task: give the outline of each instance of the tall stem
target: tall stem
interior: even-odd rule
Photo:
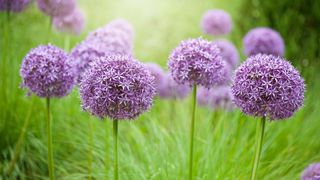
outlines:
[[[52,142],[52,124],[50,114],[50,98],[46,98],[46,102],[47,112],[46,111],[47,117],[47,124],[48,142],[48,168],[50,180],[54,180],[54,163],[53,159]]]
[[[253,167],[252,167],[251,180],[255,180],[257,176],[257,171],[259,163],[261,152],[263,140],[264,135],[264,131],[265,127],[266,117],[264,117],[257,123],[257,127],[256,134],[257,132],[256,140],[255,155],[254,160]]]
[[[108,175],[109,169],[109,137],[108,130],[106,129],[110,128],[108,126],[108,121],[105,121],[106,125],[105,130],[105,161],[104,159],[105,163],[104,161],[105,165],[105,179],[107,180],[109,179]]]
[[[192,116],[190,130],[190,141],[189,158],[189,180],[192,180],[193,176],[192,177],[193,169],[193,151],[194,137],[194,133],[195,119],[196,103],[197,86],[195,84],[193,88],[192,105]]]
[[[88,138],[89,142],[88,149],[88,179],[91,180],[92,178],[92,168],[93,154],[92,150],[93,142],[93,130],[92,119],[89,119],[89,134]]]
[[[114,120],[113,123],[113,127],[114,149],[114,180],[118,180],[118,120]]]
[[[8,171],[8,175],[11,176],[11,174],[18,159],[20,154],[22,145],[24,140],[25,133],[27,129],[29,122],[30,116],[33,109],[34,99],[34,97],[31,102],[31,106],[30,106],[26,116],[24,120],[24,124],[21,130],[19,138],[15,147],[14,154],[14,155],[10,163]]]

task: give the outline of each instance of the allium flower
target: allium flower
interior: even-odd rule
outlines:
[[[162,68],[158,65],[154,63],[147,63],[145,64],[147,68],[151,73],[151,75],[153,75],[155,79],[155,83],[157,92],[159,95],[159,89],[164,86],[164,84],[166,81],[166,75]]]
[[[111,22],[105,26],[96,30],[95,31],[90,33],[86,39],[86,42],[89,43],[93,44],[98,47],[99,50],[104,52],[109,55],[115,54],[116,55],[131,55],[133,50],[133,41],[134,35],[133,28],[130,23],[124,20],[120,19],[119,20],[115,20]]]
[[[77,9],[76,8],[73,12],[68,15],[60,17],[54,17],[53,22],[54,27],[59,31],[72,34],[79,35],[83,29],[85,21],[83,13]]]
[[[284,50],[285,48],[283,40],[280,34],[274,30],[270,28],[266,27],[258,27],[260,28],[255,28],[249,31],[246,35],[243,40],[244,49],[244,53],[248,56],[249,56],[261,53],[262,54],[271,54],[277,56],[283,56],[284,54]]]
[[[74,84],[75,78],[71,68],[67,54],[61,49],[51,45],[41,45],[31,50],[23,60],[20,71],[20,74],[23,80],[22,87],[28,88],[30,91],[40,97],[49,97],[47,98],[56,97],[62,97],[67,95],[71,90]]]
[[[129,56],[106,56],[99,58],[99,60],[92,62],[90,68],[86,71],[80,84],[80,93],[83,109],[96,116],[102,118],[108,117],[114,120],[130,119],[134,119],[142,113],[150,108],[152,104],[153,97],[155,94],[155,89],[154,78],[146,67],[141,63]]]
[[[0,0],[0,11],[5,11],[20,12],[25,9],[25,8],[30,2],[30,0]]]
[[[301,178],[301,180],[320,180],[320,163],[312,163],[314,164],[310,164],[303,172]]]
[[[92,61],[100,57],[105,55],[105,53],[101,51],[93,44],[82,42],[72,49],[71,53],[70,54],[70,58],[74,69],[77,76],[77,81],[79,84],[81,80],[84,72],[89,66]]]
[[[222,77],[225,64],[220,55],[220,52],[217,46],[212,43],[201,38],[196,39],[191,39],[181,42],[180,45],[173,50],[169,58],[168,66],[171,74],[174,80],[179,84],[186,84],[192,86],[195,84],[204,86],[208,88],[220,82],[223,77]]]
[[[222,58],[232,67],[232,69],[236,67],[238,65],[239,61],[239,56],[238,52],[236,48],[233,44],[233,43],[227,40],[220,39],[213,42],[214,43],[217,45],[220,50]]]
[[[160,98],[167,99],[182,99],[186,97],[190,92],[191,88],[187,85],[178,84],[172,77],[171,75],[167,74],[166,74],[165,78],[165,82],[159,88],[159,94]]]
[[[65,16],[73,12],[76,6],[76,1],[74,0],[37,0],[37,3],[40,10],[44,13],[52,17],[56,17]]]
[[[288,118],[303,105],[305,86],[304,81],[297,70],[287,61],[279,57],[276,57],[272,55],[259,54],[250,57],[237,69],[232,87],[232,92],[235,104],[246,114],[261,117],[265,116],[271,120],[275,120]]]
[[[209,104],[209,99],[211,95],[212,91],[211,93],[211,88],[209,89],[210,88],[205,88],[200,86],[197,90],[197,103],[201,106],[208,106]]]
[[[133,42],[134,36],[134,29],[133,27],[127,20],[123,19],[118,19],[111,21],[106,27],[119,30],[120,31],[122,31],[124,36],[126,36],[126,37],[129,41]]]
[[[209,11],[205,12],[202,18],[201,23],[201,27],[203,32],[207,34],[214,35],[219,35],[228,34],[232,29],[232,20],[229,14],[223,10],[207,10]]]
[[[235,106],[233,102],[232,101],[232,97],[231,88],[228,86],[221,86],[211,89],[211,94],[209,104],[212,108],[217,109],[219,108],[227,110],[232,110]]]

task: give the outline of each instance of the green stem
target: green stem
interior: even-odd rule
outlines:
[[[108,142],[109,137],[108,130],[107,132],[108,126],[108,121],[105,121],[106,125],[105,132],[105,163],[104,161],[105,165],[105,179],[107,180],[109,179],[108,175],[109,169],[109,150],[108,152],[109,148],[109,140]]]
[[[197,86],[195,84],[193,88],[192,105],[192,116],[190,130],[190,139],[189,160],[189,180],[192,180],[193,176],[192,177],[193,169],[193,151],[194,137],[194,133],[195,119],[196,103]]]
[[[251,180],[255,180],[257,177],[257,171],[259,164],[260,157],[262,148],[263,139],[264,135],[264,131],[265,127],[266,117],[263,117],[257,124],[257,131],[256,141],[255,154],[254,161],[252,169],[251,178]]]
[[[50,180],[54,180],[54,163],[53,159],[52,142],[52,127],[50,113],[50,98],[46,98],[47,116],[47,124],[48,142],[48,168]]]
[[[69,52],[70,46],[70,36],[69,35],[65,35],[64,42],[64,48],[66,52]]]
[[[118,180],[118,120],[114,120],[113,123],[113,127],[114,149],[114,180]]]
[[[88,179],[91,180],[92,178],[92,168],[93,156],[93,152],[92,148],[93,144],[93,130],[92,119],[89,119],[89,138],[88,136],[89,141],[88,154]]]
[[[16,163],[19,157],[21,150],[22,145],[24,140],[25,133],[27,129],[29,122],[30,116],[33,109],[34,99],[34,97],[31,102],[31,106],[30,106],[26,116],[24,120],[24,124],[21,130],[19,138],[15,147],[14,154],[14,155],[11,161],[9,166],[8,173],[9,177],[10,177],[12,173]]]

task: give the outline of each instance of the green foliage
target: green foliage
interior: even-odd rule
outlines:
[[[32,96],[27,98],[24,91],[19,88],[20,79],[19,70],[22,59],[30,49],[40,44],[46,43],[49,18],[42,15],[33,4],[23,14],[12,14],[10,24],[10,40],[9,57],[6,62],[1,58],[0,117],[0,172],[3,179],[44,179],[48,178],[47,163],[47,140],[45,114],[45,100]],[[240,3],[234,0],[207,2],[184,0],[159,0],[155,1],[143,0],[101,1],[83,0],[78,2],[87,16],[87,30],[79,37],[71,37],[71,45],[73,46],[84,38],[87,32],[105,24],[114,18],[123,17],[133,23],[136,31],[135,56],[143,61],[154,61],[166,67],[167,58],[171,50],[183,39],[201,36],[199,22],[203,12],[211,8],[222,8],[229,12],[237,22],[231,35],[225,37],[232,39],[241,52],[242,36],[251,28],[258,25],[267,25],[267,17],[263,16],[261,10],[239,11],[239,8],[253,7],[252,3]],[[310,75],[309,82],[315,81],[308,88],[305,105],[292,119],[279,122],[267,122],[265,138],[258,174],[259,179],[298,179],[300,173],[307,164],[320,160],[319,150],[320,146],[319,112],[317,112],[320,86],[316,66],[311,66],[316,60],[317,33],[310,34],[310,38],[301,38],[306,26],[292,26],[298,19],[290,19],[293,14],[282,14],[280,19],[274,20],[274,24],[285,38],[288,58],[295,60],[295,65],[301,66],[299,62],[306,58],[310,63],[302,69]],[[135,121],[124,121],[119,123],[119,179],[187,179],[187,173],[191,103],[189,99],[174,102],[156,99],[153,108]],[[229,112],[218,111],[214,115],[211,110],[198,107],[196,114],[195,129],[194,174],[197,179],[248,179],[250,174],[254,143],[256,120],[244,115],[239,111]],[[105,151],[109,152],[110,162],[109,176],[112,177],[112,126],[110,121],[101,121],[90,116],[81,110],[77,86],[67,98],[52,100],[53,142],[56,179],[86,179],[88,175],[88,162],[89,150],[92,149],[93,157],[93,175],[95,179],[103,179],[105,175],[104,165]],[[6,175],[23,122],[31,108],[30,121],[20,155],[11,177]],[[51,38],[52,44],[63,47],[65,35],[54,32]],[[3,44],[5,28],[0,28],[1,52],[2,56],[7,47]],[[2,27],[8,26],[5,13],[0,13],[0,22]],[[93,126],[93,147],[90,146],[90,119]],[[105,150],[105,140],[109,148]]]

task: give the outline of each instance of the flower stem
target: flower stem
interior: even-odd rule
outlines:
[[[46,98],[47,116],[47,124],[48,142],[48,168],[50,180],[54,180],[54,163],[53,159],[52,142],[52,127],[50,113],[50,98]]]
[[[190,130],[190,141],[189,158],[189,180],[192,180],[193,176],[192,177],[193,169],[193,155],[194,133],[195,119],[196,103],[197,86],[195,84],[193,88],[192,105],[192,116]]]
[[[15,147],[14,154],[14,155],[10,163],[8,171],[8,176],[10,177],[12,173],[16,163],[19,157],[21,150],[22,145],[24,140],[25,134],[26,131],[28,126],[31,113],[33,109],[34,99],[34,97],[31,102],[31,106],[30,106],[26,116],[24,120],[24,123],[22,128],[20,134],[19,138]]]
[[[106,125],[105,130],[105,163],[104,161],[105,165],[105,179],[107,180],[109,179],[108,175],[109,169],[109,137],[108,130],[106,129],[110,128],[108,126],[108,121],[105,121]]]
[[[89,134],[88,138],[89,142],[88,149],[88,180],[91,180],[92,178],[92,169],[93,153],[92,149],[93,143],[93,130],[92,119],[89,119]]]
[[[264,131],[265,127],[266,117],[263,117],[257,124],[257,133],[256,140],[255,155],[252,170],[251,176],[251,180],[255,180],[257,176],[257,171],[259,163],[262,147],[263,139],[264,135]]]
[[[113,128],[114,144],[114,180],[118,180],[118,120],[114,120],[113,123]]]

